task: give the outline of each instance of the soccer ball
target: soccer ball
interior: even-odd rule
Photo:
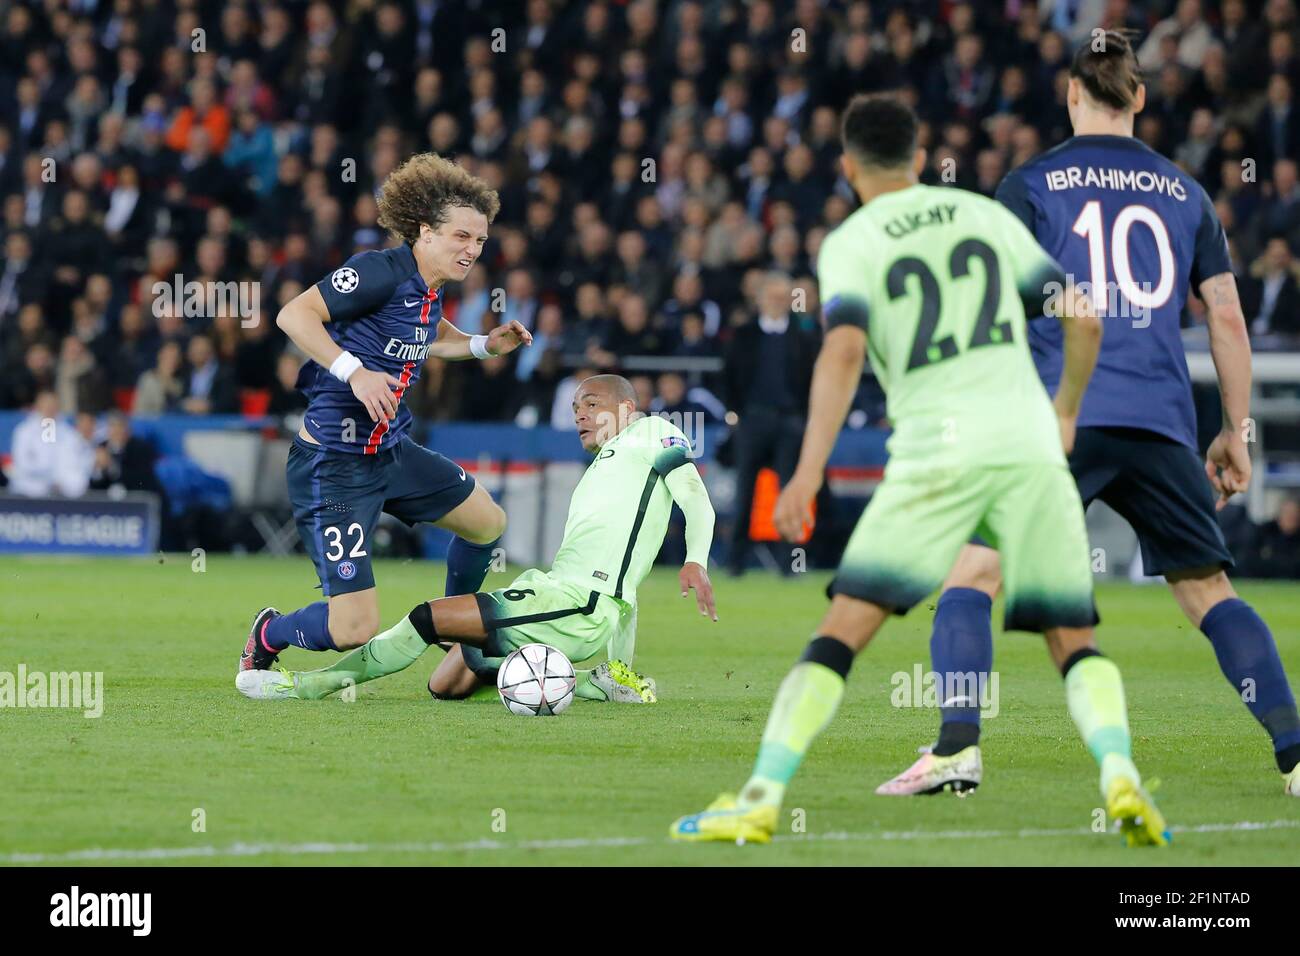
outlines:
[[[576,685],[576,674],[571,662],[564,654],[553,647],[541,643],[527,645],[514,651],[505,659],[497,674],[497,686],[503,704],[513,713],[525,716],[547,716],[561,713],[572,704]]]

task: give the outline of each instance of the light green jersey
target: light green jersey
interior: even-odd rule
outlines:
[[[880,195],[854,213],[824,239],[816,268],[828,326],[853,322],[867,330],[869,360],[886,394],[893,433],[888,442],[891,470],[900,469],[1064,461],[1057,420],[1032,360],[1027,341],[1026,308],[1041,314],[1043,301],[1065,280],[1060,268],[1015,215],[993,200],[963,190],[919,185]]]
[[[690,444],[678,427],[666,419],[651,415],[637,420],[601,447],[572,495],[562,542],[552,564],[551,577],[576,583],[586,590],[596,590],[634,605],[637,587],[645,579],[663,543],[674,499],[664,480],[675,470],[689,464]]]

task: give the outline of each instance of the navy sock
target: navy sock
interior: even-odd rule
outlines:
[[[291,645],[317,651],[337,650],[328,630],[328,602],[320,601],[274,619],[268,624],[264,632],[264,643],[268,648],[277,652]]]
[[[500,545],[500,538],[486,544],[474,544],[459,537],[455,537],[449,546],[447,554],[447,568],[445,590],[446,596],[476,593],[481,587],[492,559],[494,550]]]
[[[986,685],[992,664],[991,598],[981,590],[969,588],[952,588],[942,594],[937,605],[930,645],[932,670],[939,676],[941,703],[959,695],[967,698],[958,703],[941,708],[943,725],[934,752],[940,756],[948,756],[978,742],[980,721],[980,693]]]
[[[1200,628],[1210,640],[1223,673],[1251,712],[1272,738],[1279,768],[1288,773],[1300,760],[1300,717],[1272,635],[1268,627],[1249,604],[1237,598],[1229,598],[1215,605],[1203,617]]]

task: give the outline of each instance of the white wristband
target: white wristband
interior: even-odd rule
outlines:
[[[347,351],[343,351],[332,363],[329,370],[332,375],[344,383],[362,366],[362,361]]]
[[[486,334],[478,334],[470,337],[469,346],[470,351],[474,358],[482,360],[492,357],[487,347],[488,337]]]

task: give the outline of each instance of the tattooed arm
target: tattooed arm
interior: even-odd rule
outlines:
[[[1217,507],[1222,508],[1230,497],[1247,489],[1251,475],[1251,465],[1244,434],[1250,413],[1251,381],[1251,353],[1245,320],[1239,299],[1234,275],[1229,271],[1206,278],[1199,286],[1199,292],[1207,306],[1211,354],[1217,371],[1223,411],[1222,429],[1207,452],[1206,473],[1220,497]]]

